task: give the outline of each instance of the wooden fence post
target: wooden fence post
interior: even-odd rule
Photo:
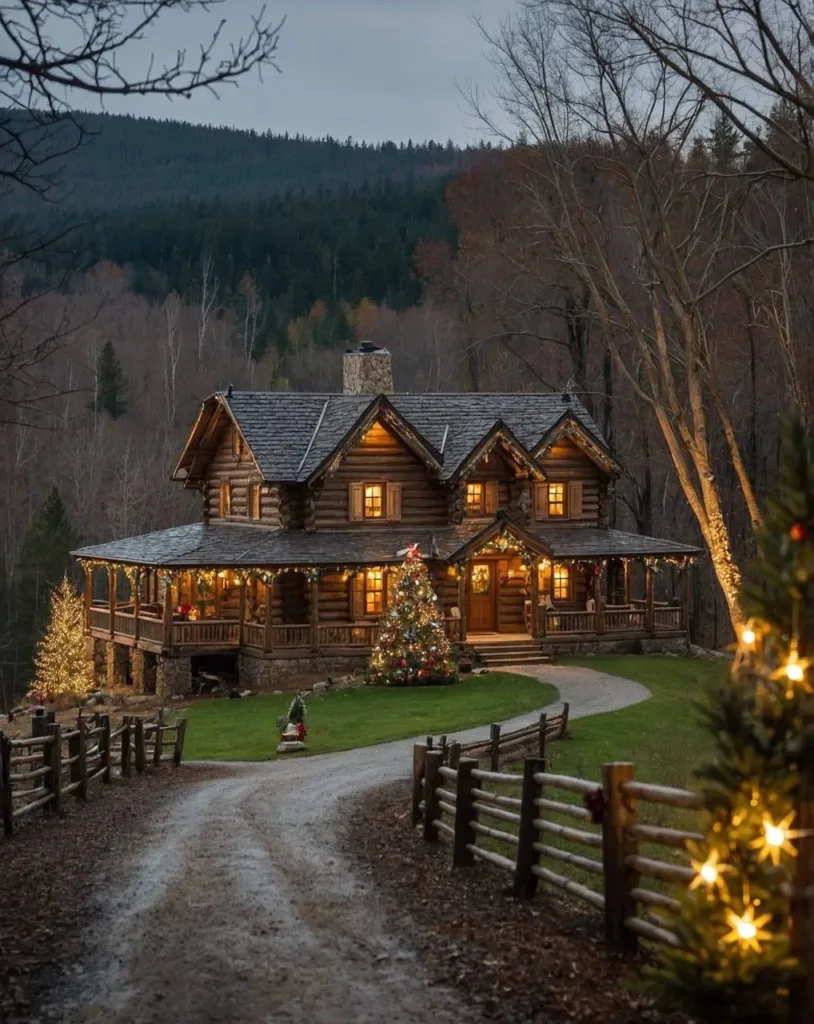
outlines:
[[[62,814],[62,746],[61,725],[48,723],[47,733],[51,738],[51,743],[46,747],[48,760],[51,771],[46,776],[48,787],[53,795],[50,804],[46,805],[51,813]]]
[[[77,723],[78,734],[77,741],[77,746],[78,760],[76,764],[77,778],[80,784],[75,792],[77,797],[83,799],[87,799],[87,726],[85,720],[80,717]]]
[[[517,854],[513,893],[517,897],[530,898],[536,890],[538,879],[532,869],[538,862],[539,854],[534,849],[534,844],[538,842],[538,830],[534,822],[544,814],[534,803],[542,796],[542,785],[534,780],[534,775],[546,772],[546,761],[541,758],[526,758],[524,762]]]
[[[0,798],[2,802],[2,811],[4,832],[5,836],[13,836],[13,810],[11,774],[11,755],[12,749],[10,739],[4,733],[0,733]]]
[[[131,775],[131,753],[132,749],[131,742],[131,719],[128,715],[123,718],[123,731],[121,734],[121,776],[129,778]]]
[[[468,847],[476,843],[476,834],[472,824],[475,814],[472,791],[475,787],[472,772],[479,765],[476,758],[461,758],[458,767],[456,794],[453,853],[453,867],[462,867],[471,865],[474,861],[474,856]]]
[[[539,718],[538,737],[538,756],[541,760],[545,757],[547,717],[545,713],[542,713]]]
[[[561,727],[559,739],[568,739],[568,727],[569,721],[570,705],[568,702],[564,702],[563,706]]]
[[[637,822],[637,811],[635,797],[623,794],[622,785],[634,778],[634,764],[625,762],[603,764],[604,811],[602,823],[606,944],[609,950],[634,952],[637,948],[637,936],[623,924],[627,918],[636,916],[636,902],[630,894],[638,883],[638,876],[626,866],[626,858],[637,853],[637,840],[628,831]]]
[[[424,790],[424,815],[423,838],[429,842],[438,842],[438,830],[434,827],[434,823],[440,816],[440,810],[436,791],[441,779],[439,770],[443,763],[443,753],[439,750],[427,750],[425,757]]]
[[[176,732],[176,736],[173,753],[173,763],[176,768],[180,766],[182,762],[185,733],[187,721],[185,718],[179,721]]]
[[[459,766],[461,758],[461,744],[456,741],[449,745],[448,766],[454,770],[457,770]]]
[[[448,755],[447,738],[447,734],[442,734],[439,739],[440,748],[444,756],[444,763],[446,764]]]
[[[162,730],[163,720],[163,712],[159,711],[158,719],[155,730],[155,742],[153,756],[153,766],[159,769],[163,750],[163,734]]]
[[[422,817],[420,805],[423,794],[423,786],[425,767],[425,759],[427,748],[426,744],[415,744],[413,748],[413,763],[411,809],[411,819],[413,828],[420,823]]]
[[[110,783],[111,779],[111,741],[110,737],[111,729],[110,715],[100,715],[100,725],[102,730],[99,739],[101,757],[100,762],[102,769],[102,773],[101,778],[104,783]]]
[[[490,727],[490,769],[495,772],[499,770],[500,742],[500,734],[501,728],[499,724],[492,724]]]
[[[145,737],[144,732],[144,719],[139,717],[135,719],[135,734],[134,738],[135,744],[135,766],[137,773],[145,772],[146,764]]]

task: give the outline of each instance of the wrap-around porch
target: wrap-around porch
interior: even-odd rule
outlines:
[[[237,649],[269,658],[368,653],[377,640],[379,618],[388,605],[394,565],[344,568],[306,567],[285,570],[208,568],[168,572],[165,568],[87,564],[85,593],[87,632],[94,637],[149,651],[183,653]],[[554,644],[597,638],[678,637],[687,633],[689,620],[688,559],[563,559],[531,558],[510,547],[502,551],[479,551],[457,564],[429,562],[448,636],[453,643],[474,643],[494,637],[522,637]]]

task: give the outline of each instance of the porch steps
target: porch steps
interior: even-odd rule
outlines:
[[[480,662],[485,666],[516,664],[521,665],[532,665],[545,664],[551,661],[549,656],[542,653],[540,641],[529,638],[524,640],[470,640],[469,644],[474,650]]]

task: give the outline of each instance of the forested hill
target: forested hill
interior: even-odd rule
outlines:
[[[256,199],[289,189],[333,188],[382,179],[430,178],[453,173],[472,163],[476,152],[434,142],[398,144],[390,142],[374,145],[328,138],[320,139],[242,131],[234,129],[114,115],[82,113],[75,116],[88,134],[83,144],[58,161],[59,188],[51,195],[65,204],[86,210],[137,204],[178,197]],[[76,134],[68,123],[62,129],[67,146]]]

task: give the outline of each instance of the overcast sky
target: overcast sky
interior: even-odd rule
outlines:
[[[280,75],[266,68],[262,81],[253,73],[237,87],[222,88],[219,100],[206,93],[171,103],[154,98],[130,98],[126,102],[106,104],[106,110],[271,131],[376,141],[394,139],[474,141],[481,137],[458,90],[472,82],[488,92],[492,70],[484,54],[484,41],[472,17],[477,15],[494,28],[515,5],[515,0],[266,0],[269,13],[286,19],[279,43]],[[226,17],[229,37],[244,33],[250,12],[259,10],[263,0],[225,0],[208,16],[173,13],[162,18],[160,31],[145,43],[141,59],[152,49],[160,60],[184,45],[191,52],[210,32],[217,18]]]

